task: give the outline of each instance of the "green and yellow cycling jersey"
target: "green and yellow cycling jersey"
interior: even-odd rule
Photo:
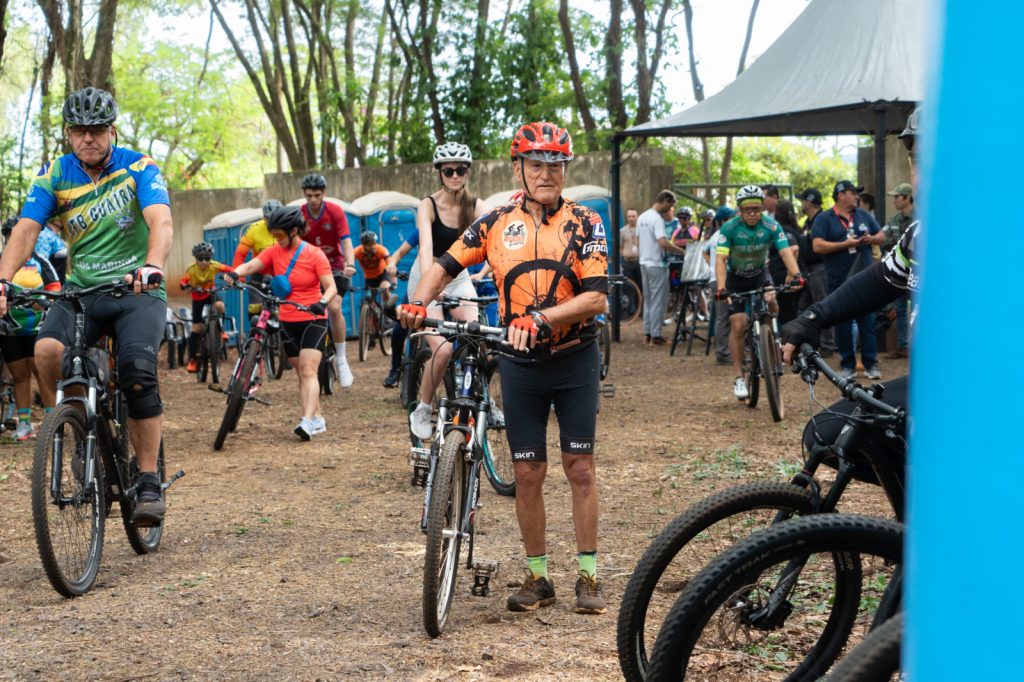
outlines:
[[[715,252],[720,255],[725,255],[728,271],[742,277],[753,277],[761,273],[766,266],[766,258],[770,247],[773,243],[779,251],[790,246],[784,232],[779,224],[769,217],[763,216],[752,228],[744,223],[741,216],[736,216],[725,223],[721,228]]]

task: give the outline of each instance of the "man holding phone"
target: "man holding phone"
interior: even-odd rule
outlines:
[[[848,180],[842,180],[834,186],[833,194],[834,206],[829,211],[823,211],[815,218],[811,234],[812,250],[824,257],[827,286],[830,293],[839,288],[849,277],[872,264],[872,245],[881,245],[885,238],[876,220],[870,213],[857,207],[858,194],[863,190]],[[861,355],[866,379],[881,379],[877,362],[877,344],[874,312],[856,319],[860,342]],[[836,340],[841,359],[841,374],[850,379],[855,375],[856,358],[851,321],[836,325]]]

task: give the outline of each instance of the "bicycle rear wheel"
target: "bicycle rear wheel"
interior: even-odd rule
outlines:
[[[375,321],[375,330],[380,346],[381,353],[389,358],[392,355],[391,338],[396,322],[378,312],[374,317]]]
[[[876,628],[857,646],[850,651],[835,667],[829,677],[829,682],[886,682],[903,679],[899,676],[901,665],[901,644],[903,629],[903,613],[894,616]]]
[[[488,425],[484,447],[484,470],[489,481],[496,492],[503,496],[515,496],[515,483],[514,468],[506,433],[503,398],[497,359],[492,357],[486,364],[484,371],[486,397],[491,407],[488,417]]]
[[[205,334],[203,337],[199,339],[195,349],[196,371],[196,378],[199,383],[206,383],[209,373],[209,357],[207,345],[207,338]]]
[[[33,521],[37,545],[46,575],[57,592],[66,597],[74,597],[87,593],[93,585],[101,561],[106,512],[105,488],[101,458],[95,456],[93,476],[86,478],[85,463],[87,432],[84,418],[75,405],[63,404],[57,406],[45,419],[38,437],[34,456],[32,482],[32,501]]]
[[[364,362],[368,354],[369,346],[372,339],[370,325],[371,312],[368,304],[364,301],[360,308],[358,323],[358,353],[360,362]]]
[[[461,518],[466,493],[465,480],[467,474],[464,456],[465,442],[460,433],[453,431],[444,442],[437,462],[427,520],[427,537],[423,584],[423,623],[428,634],[433,637],[441,636],[448,617],[456,584],[461,544]]]
[[[773,420],[777,422],[784,418],[784,405],[782,401],[780,383],[782,368],[779,348],[775,337],[771,317],[766,317],[762,320],[759,340],[761,365],[765,386],[765,390]]]
[[[744,356],[742,365],[743,377],[747,385],[748,397],[745,401],[748,407],[755,408],[757,404],[759,395],[759,379],[761,371],[759,363],[758,352],[754,339],[752,325],[749,324],[744,336],[743,347]]]
[[[646,676],[649,653],[665,617],[680,594],[698,573],[719,554],[754,531],[791,516],[814,513],[816,498],[808,489],[782,482],[764,482],[741,485],[726,489],[696,503],[672,520],[651,543],[637,564],[623,593],[617,625],[617,647],[621,670],[627,682],[642,682]]]
[[[159,546],[164,528],[163,522],[156,525],[145,527],[139,527],[132,520],[133,506],[125,500],[122,492],[122,498],[120,502],[122,520],[130,545],[136,553],[141,555],[155,552]],[[128,458],[128,480],[124,482],[127,488],[133,487],[137,484],[140,472],[136,455],[129,436],[126,420],[119,429],[118,435],[125,453]],[[157,471],[161,483],[166,480],[165,469],[164,446],[161,438],[158,454]],[[126,413],[122,410],[122,415]]]
[[[268,330],[266,337],[266,351],[267,375],[275,379],[280,379],[287,365],[287,360],[284,355],[283,345],[280,331],[272,331]]]
[[[758,679],[817,680],[828,671],[845,646],[858,644],[867,634],[886,587],[902,558],[902,525],[886,519],[838,514],[816,514],[781,523],[753,534],[722,554],[694,579],[666,617],[653,650],[646,680],[652,682],[674,681],[685,678],[704,680],[749,680]]]

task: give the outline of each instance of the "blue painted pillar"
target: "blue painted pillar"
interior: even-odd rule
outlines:
[[[908,621],[904,650],[911,681],[1024,679],[1024,588],[1024,430],[1024,298],[1020,286],[1024,272],[1024,223],[1017,218],[1024,196],[1018,189],[1024,165],[1024,135],[1019,124],[1024,106],[1021,47],[1024,3],[936,0],[930,14],[937,24],[922,124],[919,193],[925,229],[923,280],[913,349],[911,402],[914,419],[910,463]]]

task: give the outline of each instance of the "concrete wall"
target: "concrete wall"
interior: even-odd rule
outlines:
[[[177,282],[192,261],[191,249],[194,244],[202,240],[202,228],[213,217],[226,211],[241,208],[259,207],[262,202],[263,190],[255,188],[245,189],[195,190],[172,192],[170,197],[174,230],[174,238],[171,252],[167,265],[167,273],[172,283],[168,287],[168,293],[174,297],[180,296]]]
[[[178,296],[176,283],[192,260],[190,247],[202,239],[202,228],[214,216],[233,209],[259,207],[265,199],[274,198],[287,202],[302,196],[300,182],[306,171],[265,175],[263,188],[177,191],[171,195],[175,236],[166,272],[173,283],[168,290],[172,296]],[[327,180],[327,195],[349,201],[374,191],[398,191],[418,197],[435,192],[440,185],[436,172],[429,163],[388,167],[373,167],[322,171]],[[651,205],[657,192],[672,185],[673,169],[665,164],[661,149],[646,147],[629,155],[621,170],[622,208],[638,207],[641,211]],[[470,190],[484,198],[499,191],[515,189],[510,163],[503,160],[484,160],[473,163]],[[586,184],[610,187],[611,152],[597,152],[578,156],[570,165],[567,181],[568,186]]]
[[[327,181],[327,195],[349,201],[374,191],[396,191],[419,197],[432,193],[441,187],[437,174],[429,162],[390,167],[373,167],[321,171]],[[664,165],[661,149],[645,148],[631,155],[623,166],[621,176],[622,205],[624,209],[629,206],[648,207],[659,190],[670,187],[672,183],[672,167]],[[469,186],[471,191],[483,198],[500,191],[515,189],[510,163],[504,160],[483,160],[474,162]],[[578,156],[570,165],[567,181],[568,186],[587,184],[610,187],[611,152],[597,152]],[[306,171],[265,175],[266,195],[286,202],[301,196],[300,182]]]

